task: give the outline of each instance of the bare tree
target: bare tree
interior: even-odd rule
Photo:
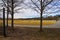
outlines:
[[[6,33],[5,22],[5,8],[3,8],[3,23],[4,31],[3,29],[4,35],[4,37],[6,37]]]
[[[45,10],[46,8],[53,0],[31,0],[30,4],[29,2],[30,5],[28,5],[24,3],[26,5],[32,9],[33,9],[38,13],[40,13],[40,31],[42,31],[42,19],[43,21],[42,17],[43,19],[42,14],[46,11],[48,10]],[[49,8],[49,7],[48,6],[48,8]]]
[[[40,31],[42,31],[42,24],[43,18],[42,20],[43,17],[42,16],[44,12],[49,10],[50,9],[54,7],[54,5],[60,0],[31,0],[31,1],[34,6],[32,7],[33,6],[29,6],[36,11],[38,13],[40,13]],[[60,10],[58,10],[54,12],[49,12],[51,13],[55,13],[60,11]],[[53,1],[54,4],[51,6],[47,6],[52,3]],[[55,7],[59,9],[60,9],[60,7]],[[55,3],[55,1],[56,1],[56,2]],[[39,12],[39,10],[40,10],[40,11]]]
[[[23,9],[23,8],[19,6],[25,1],[23,0],[2,0],[4,4],[4,5],[7,9],[7,27],[8,25],[8,15],[10,12],[12,19],[11,24],[13,31],[14,29],[14,28],[13,24],[14,26],[13,22],[14,16],[14,12],[17,12],[18,9],[15,10],[16,7],[20,7],[19,10]]]
[[[42,1],[43,0],[40,1],[41,5],[40,3],[41,6],[40,13],[41,11],[40,15],[41,19],[40,20],[40,31],[42,31],[42,19],[43,21],[42,16],[43,12],[47,5],[51,3],[53,0],[44,0]]]

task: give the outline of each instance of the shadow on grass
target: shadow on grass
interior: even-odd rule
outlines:
[[[11,39],[14,40],[12,39],[16,40],[14,39],[23,40],[49,40],[47,39],[52,40],[57,40],[55,39],[59,40],[60,38],[60,29],[58,28],[43,28],[43,32],[39,32],[39,28],[30,28],[26,27],[28,28],[20,27],[15,27],[13,32],[11,28],[12,27],[9,27],[8,26],[7,31],[6,35],[7,33],[7,38],[9,38],[11,40]],[[3,28],[4,27],[0,27],[0,32]]]

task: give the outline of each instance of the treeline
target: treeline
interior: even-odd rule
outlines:
[[[13,19],[16,20],[40,20],[40,18],[19,18],[17,19]],[[41,19],[45,20],[58,20],[60,18],[54,17],[48,17],[44,18]],[[3,20],[1,17],[0,20]],[[11,18],[8,19],[11,20]]]

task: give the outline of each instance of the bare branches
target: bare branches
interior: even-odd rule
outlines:
[[[33,0],[30,1],[39,9],[38,5],[34,2],[33,1]]]
[[[4,6],[7,7],[6,2],[3,0],[2,1]]]
[[[9,12],[11,12],[12,8],[12,1],[10,0],[2,0],[4,4],[4,5],[7,9],[7,4],[8,6],[9,8]],[[13,0],[13,9],[15,9],[15,8],[20,6],[24,1],[25,0]],[[7,2],[8,2],[9,3],[7,3]],[[22,9],[22,8],[21,7],[21,9]]]
[[[41,0],[37,0],[35,1],[35,0],[31,0],[31,1],[35,7],[31,8],[38,12],[38,10],[41,10],[40,6],[41,7]],[[44,10],[47,7],[47,5],[49,5],[53,0],[42,0],[42,8]],[[39,4],[40,4],[40,5],[38,5],[38,2],[40,2]],[[37,9],[34,8],[36,7]],[[39,9],[37,10],[37,9]],[[32,6],[31,6],[32,7]]]
[[[49,1],[47,1],[45,5],[43,3],[43,6],[44,8],[52,2],[53,0]]]

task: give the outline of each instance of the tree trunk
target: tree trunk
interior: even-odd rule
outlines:
[[[13,19],[14,21],[13,15],[12,13],[12,19],[11,24],[13,32],[14,30],[14,24]]]
[[[42,17],[43,10],[42,5],[42,0],[41,1],[41,8],[40,19],[40,32],[42,32],[42,20],[43,22]]]
[[[11,26],[12,24],[12,29],[14,32],[14,21],[13,23],[14,17],[14,10],[13,6],[14,8],[13,4],[13,0],[11,0],[12,2],[12,21]]]
[[[5,8],[3,8],[3,23],[4,31],[3,29],[4,37],[6,37],[6,33],[5,22]]]
[[[8,26],[8,20],[9,8],[7,6],[7,28]]]
[[[8,20],[9,8],[9,3],[8,2],[10,1],[7,0],[7,28],[8,26]]]

